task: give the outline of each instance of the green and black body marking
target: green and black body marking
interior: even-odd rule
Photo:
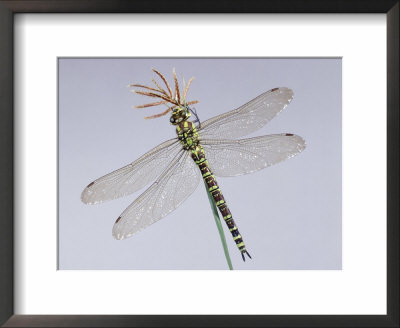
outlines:
[[[251,258],[250,254],[246,250],[245,244],[233,219],[231,213],[215,178],[208,163],[204,149],[201,144],[199,139],[199,135],[194,123],[188,120],[190,116],[190,108],[182,106],[174,110],[171,117],[170,122],[175,125],[178,138],[184,149],[191,152],[191,156],[199,168],[203,178],[206,183],[215,203],[219,210],[232,235],[233,239],[242,255],[243,260],[245,260],[244,254],[247,254]]]

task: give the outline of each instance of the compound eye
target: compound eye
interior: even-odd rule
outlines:
[[[175,119],[172,117],[171,116],[170,121],[171,123],[175,123]]]

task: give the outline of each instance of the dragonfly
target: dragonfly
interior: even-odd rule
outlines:
[[[168,108],[162,112],[145,118],[152,119],[171,113],[170,123],[176,127],[177,137],[162,143],[131,163],[91,182],[82,192],[81,199],[84,204],[95,204],[114,199],[134,193],[154,181],[137,199],[130,204],[116,220],[112,232],[115,239],[120,240],[131,236],[156,222],[170,213],[186,200],[188,196],[194,192],[202,178],[220,213],[223,218],[244,261],[246,255],[251,258],[218,183],[216,177],[226,177],[239,176],[257,171],[295,156],[305,149],[305,142],[303,138],[291,133],[274,134],[242,139],[240,138],[260,129],[285,108],[293,98],[293,91],[285,87],[274,88],[265,92],[238,108],[201,122],[192,105],[199,101],[187,101],[186,98],[193,76],[181,91],[175,69],[173,71],[174,91],[164,75],[157,70],[153,69],[159,81],[152,79],[153,85],[130,84],[136,94],[153,98],[157,101],[134,107],[143,108],[164,105]],[[197,119],[191,122],[191,114]]]

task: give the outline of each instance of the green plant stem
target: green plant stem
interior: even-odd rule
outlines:
[[[225,256],[230,270],[234,270],[233,269],[229,253],[227,246],[226,241],[221,223],[221,221],[213,198],[211,194],[205,181],[204,182],[205,186],[209,200],[214,217],[219,233]]]

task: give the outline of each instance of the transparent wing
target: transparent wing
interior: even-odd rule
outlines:
[[[293,97],[293,93],[291,89],[282,87],[273,89],[264,93],[238,108],[205,121],[201,123],[201,127],[199,130],[200,139],[210,139],[214,138],[219,139],[223,138],[228,139],[241,137],[249,134],[261,128],[266,124],[287,106]]]
[[[177,158],[168,169],[164,171],[156,181],[126,209],[116,221],[113,228],[113,236],[117,239],[123,239],[128,237],[154,223],[168,214],[178,207],[196,188],[200,179],[200,171],[190,156],[189,152],[182,150],[182,155]]]
[[[202,140],[202,144],[205,150],[206,156],[212,171],[216,176],[227,177],[241,175],[257,171],[292,157],[301,152],[305,147],[305,142],[301,137],[291,134],[276,134],[246,139],[234,140]]]
[[[81,195],[81,199],[83,203],[90,204],[98,203],[128,195],[142,188],[157,178],[168,165],[173,158],[177,156],[182,147],[176,139],[171,139],[154,148],[132,163],[108,174],[90,183],[83,191]]]

